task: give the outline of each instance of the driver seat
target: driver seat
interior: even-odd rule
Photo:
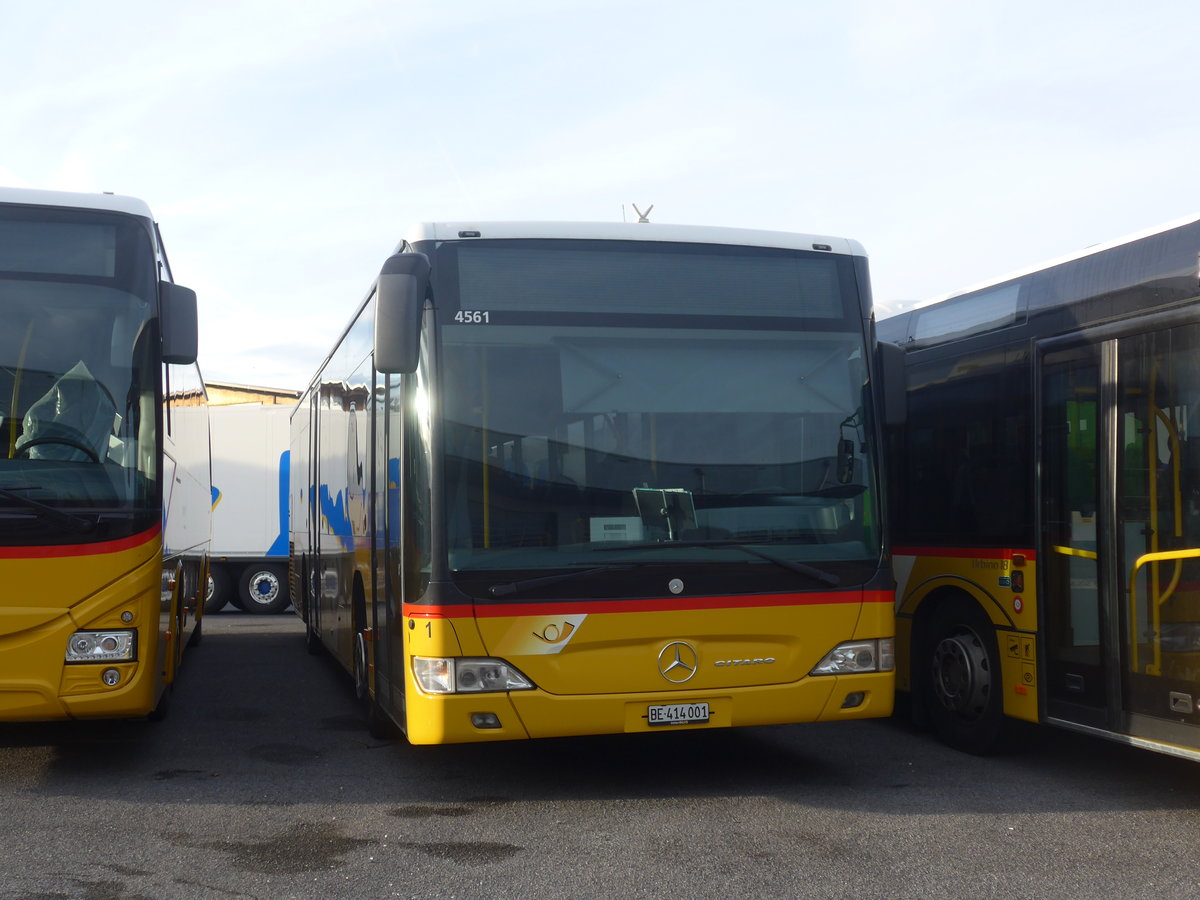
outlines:
[[[28,408],[23,420],[23,432],[16,442],[15,449],[18,455],[34,459],[89,462],[102,461],[107,457],[110,436],[113,432],[117,409],[108,390],[94,378],[84,361],[80,361],[57,380],[50,390]],[[73,444],[85,446],[92,452],[92,456]]]

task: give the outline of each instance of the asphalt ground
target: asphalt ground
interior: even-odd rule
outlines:
[[[899,720],[421,748],[370,738],[347,676],[330,660],[305,653],[302,624],[292,615],[253,616],[231,611],[206,617],[204,640],[188,655],[170,715],[163,721],[0,725],[0,898],[72,898],[585,897],[783,897],[888,898],[919,897],[1200,897],[1200,766],[1071,733],[1042,730],[1033,748],[1003,757],[977,758],[953,752]]]

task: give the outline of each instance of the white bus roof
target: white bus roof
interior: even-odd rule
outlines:
[[[22,188],[0,187],[0,204],[17,204],[39,206],[51,206],[119,212],[154,219],[147,204],[141,200],[133,197],[102,193],[65,192]]]
[[[647,223],[529,222],[434,222],[415,225],[405,235],[407,242],[456,240],[475,237],[483,239],[561,239],[632,240],[689,243],[698,243],[808,250],[821,249],[844,255],[867,257],[864,248],[855,240],[830,236],[735,228]]]

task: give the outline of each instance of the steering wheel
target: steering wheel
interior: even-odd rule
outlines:
[[[99,463],[99,457],[91,448],[82,443],[67,437],[51,436],[38,436],[26,441],[16,452],[17,457],[28,458],[28,452],[31,447],[44,444],[56,444],[70,447],[84,453],[91,462]]]

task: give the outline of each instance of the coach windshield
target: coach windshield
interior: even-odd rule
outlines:
[[[68,209],[0,207],[0,386],[0,539],[7,545],[60,543],[73,544],[119,539],[156,524],[156,388],[158,372],[153,346],[157,262],[148,224],[131,216]]]

